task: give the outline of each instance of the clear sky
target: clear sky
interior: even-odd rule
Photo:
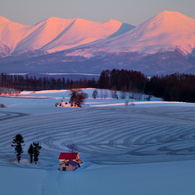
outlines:
[[[27,25],[32,25],[50,17],[56,17],[68,19],[77,18],[81,18],[92,21],[99,22],[109,21],[107,20],[114,19],[126,23],[134,25],[138,25],[165,10],[170,11],[177,11],[183,14],[195,19],[195,0],[0,0],[0,15],[14,22],[15,22]]]

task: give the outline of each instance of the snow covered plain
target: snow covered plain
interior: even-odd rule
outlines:
[[[131,100],[136,106],[125,106],[124,103],[127,100],[107,98],[91,99],[92,89],[83,90],[88,93],[89,97],[86,101],[84,108],[66,108],[54,107],[55,103],[60,102],[64,97],[64,101],[68,101],[70,92],[66,90],[58,91],[25,92],[17,97],[0,97],[0,103],[5,104],[8,108],[0,108],[0,184],[1,194],[27,194],[31,195],[44,194],[133,194],[139,195],[146,194],[152,195],[154,194],[167,195],[180,194],[195,195],[195,189],[194,185],[195,173],[195,122],[194,118],[195,110],[195,104],[188,103],[164,102],[157,98],[152,97],[150,102],[144,101],[144,95],[140,101]],[[74,172],[59,172],[58,157],[60,152],[70,152],[69,145],[75,143],[77,149],[80,153],[81,158],[84,162],[79,169]],[[11,142],[17,133],[21,133],[25,141],[25,145],[21,163],[17,163],[15,157],[14,150],[11,146]],[[34,141],[39,141],[42,147],[39,159],[38,165],[34,165],[29,164],[29,158],[27,152],[29,145]],[[102,93],[99,89],[99,95]]]

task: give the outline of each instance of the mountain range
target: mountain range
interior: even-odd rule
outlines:
[[[110,69],[114,68],[136,70],[148,75],[161,74],[168,74],[178,72],[195,73],[195,20],[177,12],[164,11],[156,16],[141,24],[136,27],[132,25],[120,22],[112,19],[106,22],[101,23],[89,21],[82,19],[65,19],[52,17],[32,26],[28,26],[16,23],[0,16],[0,63],[1,71],[9,73],[14,72],[32,72],[36,73],[45,72],[58,72],[81,73],[99,73],[104,69]]]

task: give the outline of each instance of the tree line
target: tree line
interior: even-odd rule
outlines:
[[[1,73],[0,76],[0,87],[3,88],[10,89],[14,89],[18,91],[22,91],[25,90],[29,91],[48,90],[61,89],[84,88],[93,88],[108,89],[128,91],[131,90],[139,91],[139,92],[144,90],[144,87],[147,81],[147,77],[145,76],[140,72],[135,71],[121,70],[114,69],[111,71],[107,70],[103,70],[100,75],[99,79],[97,80],[93,78],[91,79],[82,79],[78,80],[66,79],[64,77],[56,79],[53,77],[47,78],[49,77],[42,77],[36,78],[35,76],[33,77],[28,77],[28,75],[25,76],[21,75],[8,75],[5,73]]]
[[[183,74],[176,73],[172,74],[163,76],[153,76],[152,78],[147,81],[145,88],[145,93],[148,94],[163,98],[166,101],[178,101],[191,102],[195,102],[195,75],[189,74]]]
[[[114,69],[110,71],[108,70],[103,70],[100,75],[98,82],[98,85],[100,89],[108,89],[129,92],[143,92],[146,84],[147,82],[147,77],[143,74],[140,72],[135,71],[131,70],[122,70]]]
[[[1,73],[0,76],[0,88],[13,89],[14,89],[18,91],[24,91],[22,90],[30,91],[49,90],[54,90],[67,89],[71,89],[75,87],[84,88],[96,88],[97,86],[97,82],[94,78],[92,79],[82,79],[74,81],[71,79],[67,79],[67,81],[64,77],[55,79],[54,77],[49,77],[51,78],[45,77],[41,77],[37,78],[36,76],[32,77],[32,75],[30,78],[27,74],[26,76],[20,75],[9,75],[5,73]]]
[[[75,80],[65,79],[64,77],[56,79],[53,77],[50,78],[46,77],[38,77],[40,78],[17,75],[8,75],[4,73],[0,73],[0,94],[3,93],[1,88],[12,89],[16,91],[28,90],[31,91],[45,90],[62,89],[85,88],[92,88],[109,89],[113,91],[129,92],[138,93],[144,93],[149,95],[153,95],[157,97],[160,97],[167,101],[176,101],[195,102],[195,75],[189,74],[182,74],[176,73],[168,75],[163,76],[154,76],[149,78],[140,72],[131,70],[122,70],[114,69],[112,70],[104,70],[102,71],[98,80],[92,79],[85,79]]]

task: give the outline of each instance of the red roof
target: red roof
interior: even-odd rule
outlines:
[[[76,158],[78,154],[79,153],[61,153],[60,152],[59,159],[66,159],[71,160],[72,159],[76,159]]]

